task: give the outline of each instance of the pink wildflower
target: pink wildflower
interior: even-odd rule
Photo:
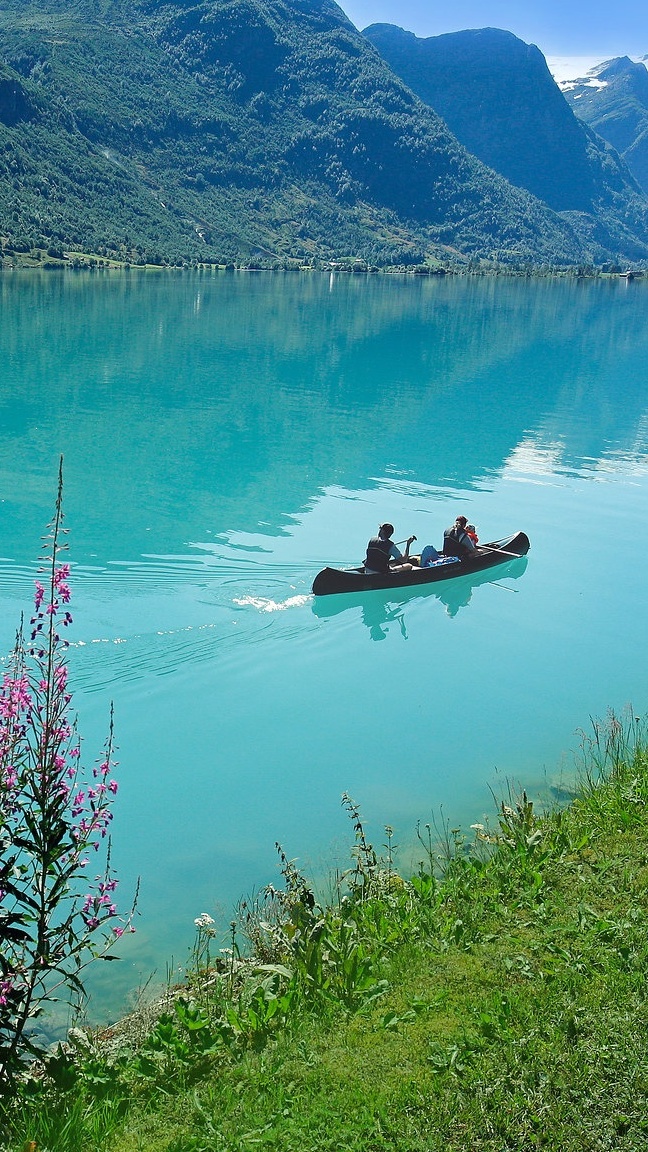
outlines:
[[[0,716],[5,719],[13,719],[19,716],[20,712],[29,709],[32,703],[27,675],[14,678],[9,674],[5,674],[0,692]]]
[[[13,989],[13,982],[9,979],[2,979],[0,982],[0,1006],[3,1006],[7,1004],[7,996]]]

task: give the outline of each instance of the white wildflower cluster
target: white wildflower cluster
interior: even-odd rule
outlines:
[[[204,912],[193,921],[198,930],[203,933],[212,937],[216,935],[215,925],[215,921],[208,913]]]

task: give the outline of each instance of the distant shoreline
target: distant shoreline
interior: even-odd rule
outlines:
[[[482,262],[472,264],[371,266],[360,260],[329,261],[318,264],[306,264],[290,259],[273,263],[251,260],[246,262],[225,264],[208,261],[190,261],[175,264],[165,263],[156,264],[120,261],[94,254],[80,253],[66,253],[61,257],[52,257],[45,253],[27,255],[4,250],[0,258],[0,273],[51,272],[135,273],[190,272],[211,273],[288,272],[353,275],[421,276],[426,277],[465,276],[523,278],[560,278],[625,280],[648,279],[648,267],[637,267],[577,265],[562,268],[497,266]]]

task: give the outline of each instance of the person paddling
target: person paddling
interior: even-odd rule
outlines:
[[[405,553],[401,553],[398,547],[391,538],[394,532],[394,526],[388,522],[379,526],[378,535],[370,539],[367,546],[367,552],[364,564],[366,572],[379,573],[409,571],[413,566],[409,558],[409,549],[412,542],[416,540],[416,536],[412,535],[406,541]]]

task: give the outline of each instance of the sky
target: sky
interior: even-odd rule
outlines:
[[[337,0],[345,13],[360,30],[373,23],[391,23],[424,37],[471,28],[493,27],[508,30],[526,42],[536,44],[546,57],[589,58],[595,62],[622,55],[640,57],[648,54],[648,3],[644,0],[455,0],[450,4],[436,0]]]

